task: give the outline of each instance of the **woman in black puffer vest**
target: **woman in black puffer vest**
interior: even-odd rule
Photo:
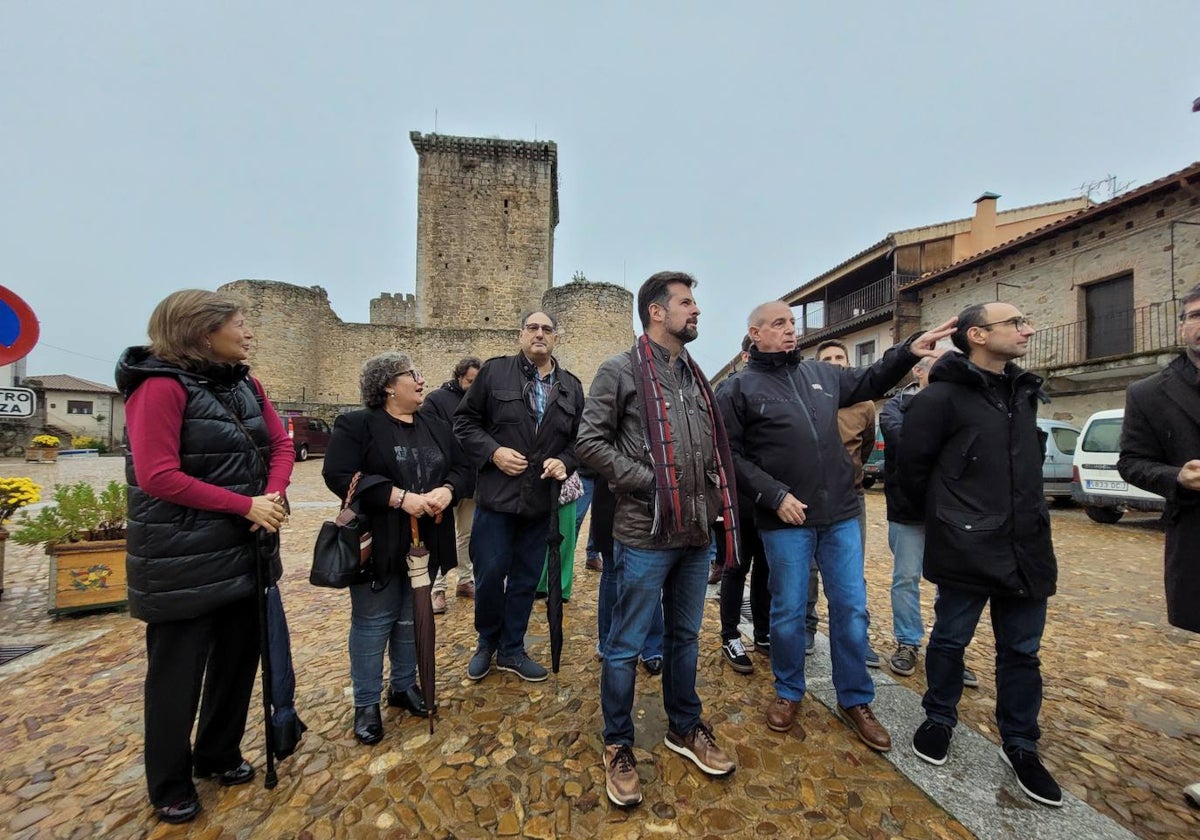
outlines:
[[[185,290],[170,295],[155,308],[149,323],[150,346],[128,348],[119,361],[115,379],[125,398],[130,451],[126,467],[129,490],[127,576],[130,613],[146,623],[148,663],[145,687],[145,764],[150,798],[160,820],[176,824],[194,819],[201,810],[192,777],[214,777],[224,786],[250,782],[255,772],[239,752],[259,657],[255,583],[256,531],[276,533],[285,518],[284,493],[289,483],[294,456],[290,442],[275,411],[244,364],[253,339],[237,299],[209,291]],[[199,707],[199,720],[194,751],[189,740]]]

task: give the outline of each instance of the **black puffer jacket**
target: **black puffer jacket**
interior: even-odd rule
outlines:
[[[128,602],[131,615],[149,623],[194,618],[226,604],[255,594],[254,539],[250,522],[241,516],[195,509],[152,497],[138,487],[134,467],[135,451],[126,456],[126,476],[129,487],[127,547]],[[245,365],[213,365],[199,372],[185,371],[151,356],[146,347],[127,348],[117,365],[116,383],[127,400],[148,377],[165,376],[177,379],[186,389],[187,399],[180,435],[180,467],[183,472],[213,485],[250,497],[264,493],[272,448],[258,398]]]
[[[760,530],[787,527],[774,513],[788,492],[807,506],[805,526],[823,526],[859,516],[861,501],[855,487],[855,468],[842,442],[838,424],[838,409],[882,396],[912,368],[917,359],[905,343],[891,348],[872,367],[844,369],[824,362],[800,361],[798,352],[762,353],[752,346],[750,362],[742,372],[725,380],[718,389],[717,398],[729,436],[739,492],[754,499],[755,522]]]
[[[563,461],[568,475],[580,465],[574,450],[584,399],[580,379],[556,364],[557,381],[548,399],[542,424],[538,427],[524,391],[533,378],[535,369],[522,353],[511,356],[495,357],[485,362],[454,415],[454,431],[477,471],[475,497],[477,504],[490,510],[531,518],[548,515],[550,510],[550,481],[541,479],[543,460],[553,457]],[[521,476],[507,476],[490,459],[500,446],[509,447],[523,454],[530,464]]]
[[[1005,369],[1005,378],[994,388],[989,376],[960,353],[947,353],[931,368],[929,385],[913,398],[905,413],[899,463],[901,488],[925,519],[924,576],[935,584],[978,594],[1039,598],[1050,597],[1056,590],[1057,568],[1042,480],[1044,437],[1036,425],[1038,400],[1047,400],[1041,391],[1042,379],[1010,362]]]

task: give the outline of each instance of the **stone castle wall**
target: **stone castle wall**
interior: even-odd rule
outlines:
[[[326,292],[318,287],[304,288],[274,281],[242,280],[221,286],[221,291],[237,294],[248,302],[247,315],[255,335],[255,347],[248,362],[274,403],[328,406],[328,410],[304,410],[324,417],[336,414],[338,408],[359,403],[358,377],[363,361],[388,350],[406,353],[433,387],[450,378],[453,367],[462,357],[472,355],[485,359],[518,351],[518,313],[506,316],[502,325],[492,329],[441,329],[343,322],[332,310]],[[608,283],[571,283],[547,292],[543,308],[554,314],[564,332],[556,353],[562,365],[581,378],[586,389],[603,359],[632,345],[632,294]]]
[[[371,300],[369,306],[369,323],[411,327],[417,325],[417,307],[415,295],[399,293],[395,294],[384,292],[377,298]]]
[[[416,288],[416,326],[424,327],[489,329],[507,326],[522,311],[536,307],[552,284],[553,232],[558,220],[557,185],[557,146],[552,142],[531,142],[458,137],[412,132],[410,138],[419,156]]]

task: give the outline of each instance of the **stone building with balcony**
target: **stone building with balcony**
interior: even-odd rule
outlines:
[[[897,297],[897,290],[921,277],[1074,214],[1090,206],[1088,199],[1079,197],[1007,210],[997,211],[998,195],[988,192],[978,198],[971,217],[890,233],[874,244],[780,298],[793,307],[797,323],[798,347],[811,359],[822,341],[835,338],[846,344],[852,366],[870,365],[889,347],[918,329],[922,320],[920,308],[910,300]],[[732,361],[714,376],[716,382],[730,373]]]
[[[1038,327],[1020,364],[1043,375],[1052,403],[1042,409],[1043,415],[1081,425],[1093,411],[1123,407],[1125,386],[1164,367],[1179,350],[1178,299],[1200,282],[1200,162],[1184,169],[920,277],[901,281],[896,306],[902,311],[919,313],[920,326],[936,325],[971,303],[1004,300],[1018,306]]]

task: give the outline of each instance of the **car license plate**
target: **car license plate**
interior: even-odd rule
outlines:
[[[1127,483],[1123,481],[1097,480],[1090,480],[1086,482],[1088,489],[1102,490],[1125,491],[1128,489]]]

